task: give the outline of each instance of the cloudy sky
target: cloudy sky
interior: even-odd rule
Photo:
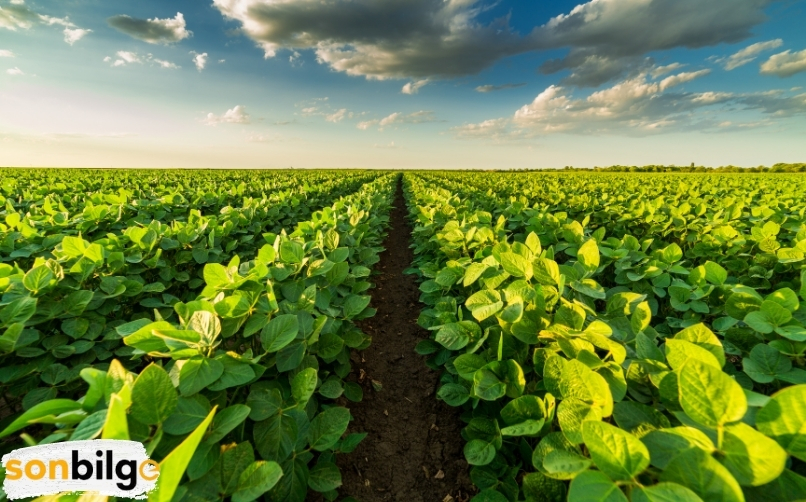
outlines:
[[[0,0],[0,165],[23,166],[505,168],[654,164],[754,165],[806,161],[806,0],[593,0],[587,3],[522,0],[193,0]]]

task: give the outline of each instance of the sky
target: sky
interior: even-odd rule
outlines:
[[[653,164],[754,166],[806,160],[806,0],[593,0],[587,3],[509,0],[0,0],[0,166],[289,168],[471,168],[486,169],[582,167]]]

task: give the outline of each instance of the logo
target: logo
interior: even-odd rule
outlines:
[[[6,471],[3,488],[9,499],[15,499],[67,492],[95,491],[110,496],[142,499],[155,487],[159,472],[158,462],[150,460],[144,446],[139,441],[107,440],[76,441],[41,445],[14,450],[2,457],[2,465]]]

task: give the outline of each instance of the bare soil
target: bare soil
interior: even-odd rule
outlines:
[[[413,255],[409,247],[411,230],[407,220],[402,190],[398,184],[395,203],[391,213],[391,226],[379,262],[374,269],[381,273],[375,276],[371,305],[377,309],[376,317],[358,323],[361,329],[373,338],[369,349],[352,354],[354,371],[349,380],[361,382],[365,399],[360,403],[349,403],[353,419],[349,432],[367,432],[368,436],[352,454],[338,455],[338,463],[343,477],[342,496],[354,496],[361,502],[397,501],[414,502],[466,502],[475,491],[469,478],[460,432],[463,426],[459,418],[460,410],[437,400],[435,396],[439,374],[429,369],[414,349],[419,340],[428,336],[428,332],[417,326],[419,289],[415,277],[402,273],[411,263]]]

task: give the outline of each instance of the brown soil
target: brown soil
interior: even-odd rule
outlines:
[[[372,291],[372,306],[377,309],[376,317],[358,323],[362,330],[373,338],[370,348],[352,355],[354,372],[349,379],[361,382],[365,399],[360,403],[349,403],[353,419],[349,432],[367,432],[368,436],[352,454],[338,455],[338,462],[343,478],[342,496],[354,496],[361,502],[391,501],[420,502],[435,502],[466,501],[474,491],[468,473],[468,466],[464,459],[459,410],[437,400],[435,395],[439,374],[429,369],[422,358],[414,352],[415,344],[429,334],[417,325],[419,291],[415,276],[402,274],[412,261],[412,251],[409,247],[411,230],[405,217],[406,209],[400,185],[398,185],[388,236],[384,244],[385,248],[375,269],[381,273],[373,278],[376,286]],[[374,391],[372,380],[382,385],[381,391]]]

